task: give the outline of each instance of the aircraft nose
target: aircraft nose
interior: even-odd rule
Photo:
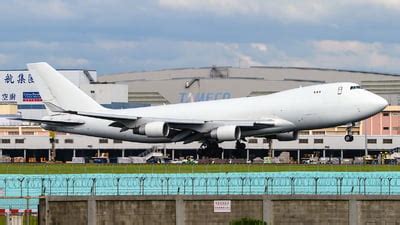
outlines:
[[[388,104],[387,100],[380,96],[374,94],[373,104],[374,104],[379,111],[383,110]]]

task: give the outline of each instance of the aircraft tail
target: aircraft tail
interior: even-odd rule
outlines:
[[[100,110],[104,108],[75,85],[52,67],[45,62],[40,62],[38,63],[34,63],[26,64],[29,70],[35,78],[35,82],[43,101],[49,109],[49,110],[54,111],[54,106],[61,108],[64,110],[79,111],[84,111],[91,112]]]

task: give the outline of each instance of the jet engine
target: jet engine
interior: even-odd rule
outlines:
[[[149,137],[164,137],[168,136],[170,128],[168,124],[164,122],[160,122],[159,121],[155,122],[150,122],[136,129],[134,129],[134,133],[136,133],[148,136]]]
[[[234,125],[228,125],[226,126],[222,126],[215,129],[211,131],[210,136],[220,141],[232,141],[240,139],[241,135],[241,132],[240,127],[238,127]]]
[[[274,138],[278,139],[280,141],[290,141],[297,140],[298,136],[298,132],[296,131],[292,132],[288,132],[276,134]]]

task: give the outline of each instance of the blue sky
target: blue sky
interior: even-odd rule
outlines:
[[[0,69],[24,68],[27,62],[46,61],[58,68],[82,68],[95,69],[101,74],[183,67],[198,67],[214,65],[223,66],[284,66],[317,67],[400,73],[400,0],[337,0],[333,1],[299,0],[156,0],[152,1],[120,0],[89,0],[85,1],[75,0],[66,1],[58,0],[4,0],[0,6]]]

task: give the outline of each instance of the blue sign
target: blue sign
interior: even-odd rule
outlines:
[[[180,92],[179,94],[181,103],[193,102],[206,101],[222,99],[227,99],[231,98],[231,93],[229,92],[200,92],[196,93],[184,92]]]
[[[26,102],[38,102],[42,101],[41,97],[39,93],[40,92],[23,92],[23,101]]]

